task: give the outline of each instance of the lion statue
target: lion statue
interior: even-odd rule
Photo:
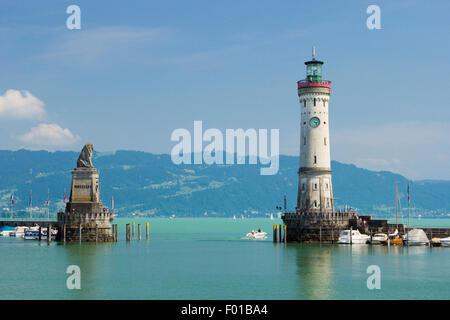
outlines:
[[[83,148],[77,161],[77,166],[78,168],[83,167],[92,168],[94,167],[92,163],[92,158],[94,150],[94,148],[92,144],[91,143],[87,143]]]

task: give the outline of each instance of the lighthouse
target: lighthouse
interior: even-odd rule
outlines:
[[[300,167],[298,172],[299,176],[297,207],[296,211],[299,213],[334,213],[334,208],[332,186],[332,175],[330,161],[329,113],[329,102],[331,90],[331,81],[322,79],[322,67],[324,63],[316,59],[315,54],[315,48],[313,45],[312,52],[312,59],[305,62],[306,68],[306,78],[297,82],[298,86],[298,94],[300,105],[300,132]]]
[[[311,60],[305,62],[306,68],[306,76],[304,80],[297,81],[300,106],[300,166],[298,172],[299,177],[297,206],[294,212],[285,211],[282,217],[284,224],[284,241],[289,242],[324,243],[337,243],[340,233],[351,229],[358,230],[362,233],[368,234],[381,232],[390,233],[394,231],[397,226],[389,224],[387,220],[376,220],[369,216],[359,216],[356,212],[345,210],[335,210],[332,185],[332,175],[330,163],[329,107],[329,102],[331,91],[331,81],[322,79],[322,68],[324,63],[316,59],[315,47],[313,47]],[[279,230],[274,226],[274,235]],[[282,237],[274,236],[274,241]]]

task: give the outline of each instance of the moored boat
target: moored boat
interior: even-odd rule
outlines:
[[[445,237],[447,238],[441,238],[440,241],[442,247],[450,247],[450,237]]]
[[[411,229],[413,230],[408,231],[405,237],[405,243],[409,246],[418,246],[427,245],[429,244],[429,240],[425,233],[422,229]]]
[[[343,230],[345,231],[341,231],[339,235],[338,244],[367,244],[370,240],[370,236],[363,234],[360,233],[359,230]]]
[[[24,232],[29,229],[28,228],[27,226],[19,226],[15,228],[15,235],[16,237],[20,237],[23,238],[24,236]]]
[[[12,234],[11,233],[15,232],[15,228],[14,227],[6,226],[1,228],[0,229],[0,236],[7,237],[8,237]]]
[[[378,233],[374,235],[373,234],[371,241],[372,244],[380,244],[384,241],[386,241],[388,240],[388,236],[386,234],[382,233]]]

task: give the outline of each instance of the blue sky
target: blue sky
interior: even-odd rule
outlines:
[[[448,20],[450,1],[281,1],[18,1],[0,0],[0,106],[13,103],[20,107],[32,105],[26,114],[0,112],[0,149],[17,149],[78,150],[89,140],[99,152],[121,149],[140,150],[156,153],[169,153],[175,143],[170,141],[171,132],[179,127],[193,130],[193,120],[202,120],[205,128],[280,128],[280,153],[294,155],[299,153],[299,104],[297,100],[296,81],[304,78],[305,72],[303,62],[310,59],[312,45],[316,45],[318,58],[324,61],[324,78],[333,81],[330,109],[331,150],[333,159],[373,170],[388,170],[401,173],[412,179],[450,179],[450,136],[448,90],[450,82],[450,24]],[[75,3],[81,7],[81,30],[67,30],[66,7]],[[366,9],[372,3],[381,7],[381,30],[368,30]]]

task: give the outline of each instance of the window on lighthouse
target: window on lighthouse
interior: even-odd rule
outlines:
[[[314,98],[314,106],[316,106],[316,98]]]
[[[314,164],[317,164],[317,156],[314,156]]]
[[[327,141],[325,136],[324,141],[324,145],[327,145]]]
[[[305,146],[306,144],[306,137],[304,137],[304,142],[303,140]]]

